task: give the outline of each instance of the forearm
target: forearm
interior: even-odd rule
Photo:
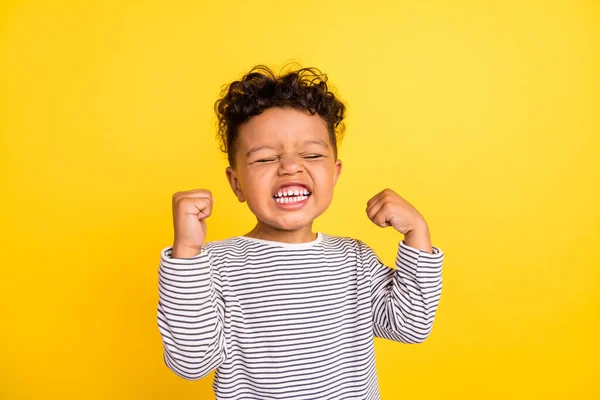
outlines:
[[[396,270],[393,276],[393,282],[389,307],[392,307],[393,321],[392,328],[399,336],[399,340],[410,343],[420,343],[428,337],[432,329],[440,298],[442,283],[442,265],[444,256],[436,247],[437,253],[429,253],[420,249],[407,247],[407,243],[401,243],[396,260]]]
[[[206,375],[223,361],[225,352],[223,347],[224,339],[223,325],[217,311],[218,298],[208,258],[204,255],[191,258],[174,258],[167,248],[162,254],[159,270],[159,282],[158,327],[163,339],[165,363],[176,374],[186,379],[198,379]]]

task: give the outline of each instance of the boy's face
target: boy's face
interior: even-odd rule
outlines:
[[[226,171],[229,182],[234,192],[240,201],[246,201],[250,209],[260,222],[278,230],[297,230],[311,225],[312,221],[326,210],[332,199],[334,187],[341,172],[342,161],[335,159],[326,123],[318,114],[312,115],[307,112],[292,108],[273,107],[250,119],[239,128],[235,154],[236,168],[228,167]]]

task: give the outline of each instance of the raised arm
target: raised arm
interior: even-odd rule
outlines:
[[[442,266],[444,255],[440,248],[432,246],[433,254],[408,246],[402,240],[399,244],[395,263],[396,269],[384,265],[369,246],[361,242],[359,244],[363,264],[369,269],[372,281],[371,287],[374,336],[405,343],[414,344],[423,342],[431,333],[442,290]]]
[[[159,331],[162,337],[164,352],[164,360],[169,369],[179,376],[189,380],[199,379],[207,375],[227,358],[227,347],[224,331],[224,305],[221,293],[221,280],[217,270],[212,264],[209,252],[204,248],[199,255],[188,258],[171,258],[172,246],[162,250],[159,271],[159,301],[157,311]]]

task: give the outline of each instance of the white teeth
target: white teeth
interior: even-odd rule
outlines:
[[[302,196],[285,197],[275,198],[275,201],[279,203],[293,203],[303,201],[307,199],[309,197],[306,195],[300,195]]]
[[[274,196],[274,197],[279,198],[289,198],[301,196],[306,196],[310,195],[310,192],[306,189],[291,189],[287,190],[282,190],[277,192]]]

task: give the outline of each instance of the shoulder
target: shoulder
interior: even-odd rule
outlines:
[[[323,246],[327,248],[338,248],[348,250],[361,251],[367,245],[359,239],[347,236],[340,236],[327,234],[323,234]]]
[[[240,253],[244,253],[245,249],[244,243],[237,237],[231,237],[226,239],[210,241],[205,243],[204,248],[213,258],[223,259],[225,257],[229,258],[230,257]]]
[[[269,247],[263,243],[246,240],[239,236],[235,236],[226,239],[211,241],[205,243],[204,247],[209,254],[215,259],[224,260],[234,260],[240,258],[262,254],[269,251]]]
[[[344,236],[339,236],[324,234],[324,243],[326,247],[338,248],[347,251],[355,252],[359,257],[364,258],[368,258],[377,257],[374,251],[370,246],[360,239],[352,237]]]
[[[236,238],[235,237],[231,237],[226,239],[210,241],[206,242],[204,246],[207,250],[213,252],[217,252],[229,249],[235,246],[236,242]]]

